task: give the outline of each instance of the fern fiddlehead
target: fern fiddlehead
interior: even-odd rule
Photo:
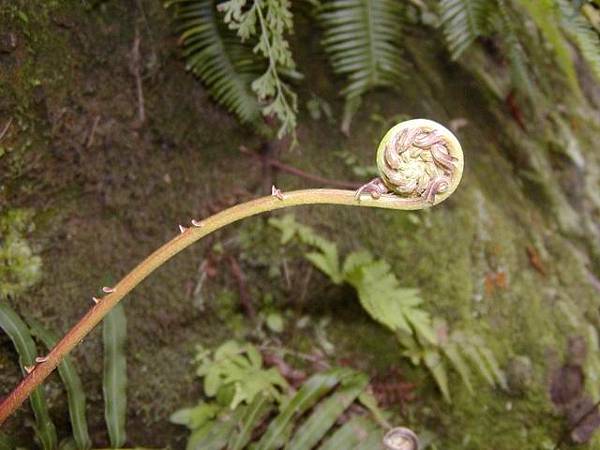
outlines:
[[[401,132],[406,128],[417,130],[411,146],[407,151],[416,158],[421,158],[422,150],[428,149],[435,166],[426,183],[423,179],[415,184],[416,188],[408,193],[405,189],[391,189],[391,193],[371,191],[371,196],[359,195],[367,189],[361,189],[357,194],[351,190],[329,189],[308,189],[282,193],[277,189],[273,189],[273,194],[234,206],[200,221],[192,220],[192,227],[180,227],[180,234],[162,246],[143,261],[113,287],[103,289],[106,295],[100,299],[95,299],[92,307],[84,316],[56,345],[45,358],[40,358],[35,366],[12,392],[5,397],[0,404],[0,426],[44,380],[70,351],[134,288],[155,270],[175,255],[203,237],[227,225],[261,213],[294,206],[318,204],[357,206],[401,210],[414,210],[428,208],[443,201],[453,193],[460,181],[463,169],[462,150],[458,141],[451,132],[441,125],[426,119],[400,123],[386,134],[379,147],[386,147],[391,138],[395,142],[398,131],[404,143],[407,135]],[[412,170],[412,164],[398,167],[398,173],[408,169]],[[437,177],[446,177],[443,183]]]
[[[374,198],[379,198],[382,194],[390,192],[408,198],[417,198],[433,204],[437,195],[453,191],[461,179],[456,174],[462,174],[463,166],[463,159],[461,147],[457,139],[448,129],[433,121],[422,119],[415,119],[398,124],[389,130],[380,143],[377,153],[377,166],[381,177],[376,179],[359,189],[358,196],[363,192],[370,192]]]

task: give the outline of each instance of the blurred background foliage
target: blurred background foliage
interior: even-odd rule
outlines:
[[[6,425],[0,445],[84,448],[103,446],[238,448],[261,438],[286,435],[297,449],[345,445],[372,449],[389,423],[413,427],[428,449],[600,448],[599,394],[600,190],[600,3],[596,0],[188,0],[119,2],[115,0],[17,0],[0,4],[0,325],[0,396],[14,387],[28,366],[90,307],[91,297],[177,231],[177,226],[280,187],[284,190],[325,184],[357,186],[374,176],[373,151],[386,130],[398,121],[423,116],[449,125],[464,145],[467,167],[461,188],[447,203],[430,211],[401,214],[317,208],[246,221],[207,239],[169,263],[126,299],[127,321],[121,309],[75,350],[67,363]],[[299,417],[285,408],[304,397],[308,384],[319,392]],[[243,425],[229,441],[232,414]],[[256,398],[257,389],[272,393]]]

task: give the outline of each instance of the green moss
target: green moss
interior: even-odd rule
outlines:
[[[24,234],[32,232],[31,218],[32,212],[20,209],[10,209],[0,216],[0,251],[0,299],[17,296],[32,286],[41,278],[41,258],[34,254]]]

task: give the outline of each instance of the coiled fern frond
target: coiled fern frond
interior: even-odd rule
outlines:
[[[358,99],[370,89],[381,86],[392,87],[397,84],[406,68],[402,58],[400,44],[402,37],[401,25],[403,20],[402,2],[395,0],[333,0],[324,3],[319,10],[318,16],[324,31],[322,43],[335,73],[346,77],[347,83],[341,92],[348,100]]]
[[[237,115],[242,123],[258,125],[261,118],[261,108],[256,96],[251,88],[251,84],[260,74],[260,65],[250,46],[241,42],[234,32],[227,29],[218,13],[215,0],[173,0],[166,4],[173,7],[176,24],[184,50],[187,68],[199,77],[215,100]]]

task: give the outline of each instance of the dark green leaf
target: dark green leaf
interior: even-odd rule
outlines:
[[[366,416],[355,416],[335,432],[329,439],[325,440],[318,450],[342,450],[358,448],[363,449],[371,449],[363,445],[366,439],[377,429],[376,425]]]
[[[14,440],[10,437],[4,433],[0,432],[0,450],[13,450],[16,448],[16,444]]]
[[[333,0],[323,4],[319,13],[319,19],[323,28],[323,45],[335,73],[344,76],[347,82],[341,93],[349,100],[355,99],[374,87],[383,86],[394,86],[398,83],[407,67],[403,60],[401,47],[402,37],[403,7],[402,2],[394,0]]]
[[[79,448],[78,447],[74,439],[70,438],[66,438],[61,441],[59,445],[58,450],[76,450]]]
[[[309,418],[299,427],[290,443],[286,446],[286,450],[310,450],[316,445],[336,422],[342,414],[354,401],[366,387],[369,381],[367,375],[360,373],[353,373],[346,378],[342,379],[340,385],[332,395],[317,406]]]
[[[440,15],[444,32],[452,57],[455,59],[459,58],[462,54],[473,42],[477,38],[487,33],[490,16],[495,10],[496,7],[494,2],[489,0],[440,0]]]
[[[58,371],[67,392],[70,418],[72,427],[74,440],[78,449],[87,449],[91,448],[91,441],[89,437],[86,416],[86,402],[85,395],[81,381],[71,358],[67,355],[58,366]],[[59,338],[52,332],[44,328],[40,323],[33,319],[28,320],[32,334],[40,340],[48,350],[54,347]]]
[[[126,406],[127,402],[126,393],[127,378],[125,349],[127,330],[127,323],[124,309],[122,304],[118,304],[104,319],[103,326],[104,364],[103,390],[105,405],[105,418],[112,448],[119,448],[125,443],[126,437]]]
[[[26,374],[25,366],[34,366],[37,355],[36,347],[27,327],[14,310],[4,301],[0,301],[0,326],[10,338],[19,356],[19,363],[23,374]],[[55,450],[57,446],[57,437],[55,427],[49,416],[48,409],[41,385],[33,391],[29,398],[35,417],[35,429],[37,437],[41,443],[44,450]]]
[[[247,406],[237,425],[235,433],[231,435],[227,448],[229,450],[243,450],[252,437],[252,431],[262,422],[273,406],[272,400],[263,395],[257,395],[251,404]]]
[[[228,411],[224,413],[214,422],[210,422],[204,427],[200,428],[197,432],[193,433],[188,443],[187,450],[221,450],[225,448],[235,428],[245,414],[247,406],[242,406],[233,411]]]
[[[332,370],[314,375],[305,382],[297,393],[282,409],[280,413],[270,424],[257,446],[262,450],[271,450],[279,448],[284,445],[287,440],[291,425],[294,418],[301,415],[311,408],[325,395],[330,391],[345,377],[351,372],[346,369],[332,369]]]
[[[174,16],[177,27],[180,31],[188,68],[204,82],[212,96],[221,104],[236,114],[242,122],[255,124],[261,120],[261,109],[257,99],[251,88],[251,82],[260,75],[261,65],[257,63],[257,58],[252,51],[252,46],[242,44],[237,36],[223,24],[216,10],[214,0],[196,0],[192,1],[177,1],[169,3],[174,7]]]

